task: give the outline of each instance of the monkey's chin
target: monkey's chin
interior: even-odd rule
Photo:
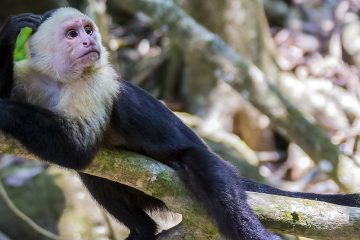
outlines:
[[[88,66],[92,65],[93,64],[99,60],[100,56],[100,54],[98,52],[94,51],[92,52],[90,52],[78,58],[76,62],[81,65]]]

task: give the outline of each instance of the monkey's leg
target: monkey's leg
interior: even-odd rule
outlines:
[[[80,177],[87,188],[96,201],[100,204],[117,219],[130,229],[130,234],[127,240],[152,240],[156,239],[155,235],[157,230],[157,225],[146,213],[143,209],[145,208],[152,209],[166,207],[162,202],[151,197],[142,192],[128,186],[102,178],[83,173],[79,173]]]

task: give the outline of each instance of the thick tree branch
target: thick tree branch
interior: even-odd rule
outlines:
[[[143,191],[162,200],[173,210],[183,214],[183,226],[186,236],[196,239],[212,239],[219,234],[211,221],[205,215],[201,207],[190,198],[173,170],[164,165],[149,158],[135,153],[127,152],[120,152],[106,149],[102,149],[95,160],[85,171],[92,174],[123,183]],[[323,239],[342,239],[346,240],[357,239],[360,234],[360,209],[335,205],[321,202],[248,192],[248,202],[261,220],[268,228],[277,232],[297,234],[301,236],[312,237]],[[16,141],[4,138],[0,138],[0,152],[5,153],[19,155],[28,158],[36,158],[23,149]]]
[[[342,187],[348,191],[360,192],[360,170],[351,159],[340,153],[338,149],[330,140],[326,133],[314,123],[309,121],[282,93],[257,67],[244,59],[224,42],[220,37],[210,32],[196,22],[179,7],[170,0],[110,0],[114,5],[132,12],[142,12],[152,18],[154,26],[164,29],[172,41],[177,42],[183,51],[194,51],[204,56],[207,61],[214,66],[214,70],[218,76],[232,86],[238,91],[256,107],[270,118],[272,123],[279,131],[301,147],[310,157]]]

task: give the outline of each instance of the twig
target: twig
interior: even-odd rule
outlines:
[[[35,223],[33,220],[26,215],[20,210],[18,209],[9,197],[6,191],[4,186],[0,179],[0,194],[3,198],[8,207],[13,211],[13,213],[25,222],[32,228],[37,232],[42,235],[50,239],[59,240],[60,240],[60,236],[54,234]]]

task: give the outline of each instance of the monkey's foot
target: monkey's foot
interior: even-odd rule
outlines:
[[[181,214],[166,210],[164,211],[158,210],[155,210],[151,211],[147,211],[147,213],[156,223],[158,227],[157,230],[156,234],[158,234],[162,232],[163,231],[167,230],[176,226],[182,221],[182,216]]]

